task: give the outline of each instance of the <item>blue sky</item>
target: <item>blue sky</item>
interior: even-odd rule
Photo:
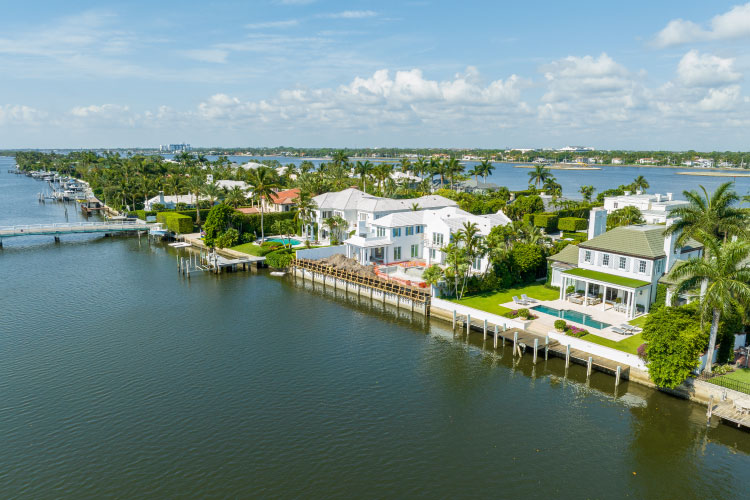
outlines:
[[[733,150],[750,149],[745,131],[750,123],[750,94],[745,77],[750,69],[750,3],[665,1],[593,2],[524,1],[515,2],[263,0],[253,1],[173,2],[43,2],[31,0],[0,5],[0,147],[129,147],[184,141],[199,146],[327,146],[558,147],[571,144],[603,148]]]

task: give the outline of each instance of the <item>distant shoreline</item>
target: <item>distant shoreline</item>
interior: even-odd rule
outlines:
[[[750,173],[746,172],[741,173],[721,172],[677,172],[677,175],[700,176],[726,177],[750,177]]]
[[[579,170],[577,171],[586,170],[584,171],[593,170],[601,170],[601,167],[593,167],[571,166],[570,167],[564,166],[546,166],[544,167],[550,170]],[[531,169],[536,167],[533,165],[514,165],[514,168],[522,168]]]

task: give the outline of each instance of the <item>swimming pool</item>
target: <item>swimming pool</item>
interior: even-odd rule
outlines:
[[[297,245],[301,243],[299,240],[288,238],[287,239],[281,238],[269,238],[265,241],[279,242],[277,243],[288,244]]]
[[[612,326],[606,323],[595,320],[589,315],[577,311],[569,310],[561,310],[544,305],[541,305],[531,308],[532,310],[577,323],[597,329],[602,329]]]

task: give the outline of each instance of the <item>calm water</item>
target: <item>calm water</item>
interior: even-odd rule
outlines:
[[[608,166],[601,166],[600,170],[583,171],[563,170],[552,170],[552,173],[562,187],[564,196],[575,199],[582,199],[579,190],[581,185],[593,185],[596,189],[595,194],[601,191],[632,183],[634,179],[640,175],[644,176],[650,185],[649,193],[673,193],[675,199],[684,199],[683,190],[699,190],[700,185],[704,186],[710,193],[717,187],[727,181],[733,181],[737,192],[741,195],[750,194],[750,177],[709,177],[677,175],[677,172],[692,171],[688,169]],[[528,186],[530,170],[525,168],[515,168],[513,163],[494,163],[495,170],[487,180],[514,190],[522,190]],[[299,158],[268,157],[265,159],[275,159],[284,164],[293,163],[299,165],[303,160]],[[255,159],[245,156],[230,156],[229,159],[242,164]],[[479,162],[462,162],[468,170]],[[312,160],[315,165],[319,165],[321,160]],[[218,157],[208,156],[212,161]],[[747,169],[742,173],[749,173]]]
[[[496,352],[478,336],[454,336],[444,323],[428,321],[350,297],[301,288],[292,281],[261,274],[194,275],[190,282],[177,276],[175,250],[134,237],[106,238],[82,235],[64,237],[60,245],[41,237],[6,241],[0,253],[0,437],[0,498],[171,498],[179,496],[261,498],[503,497],[508,498],[747,498],[750,435],[725,426],[705,427],[705,408],[624,382],[615,396],[613,378],[595,373],[587,384],[583,367],[572,366],[566,374],[560,359],[532,365],[530,356],[514,362],[509,348]],[[40,182],[6,173],[7,161],[0,158],[0,223],[65,220],[62,205],[37,204]]]

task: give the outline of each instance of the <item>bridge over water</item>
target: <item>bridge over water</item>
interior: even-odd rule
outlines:
[[[27,236],[54,236],[56,241],[59,241],[59,236],[67,234],[92,233],[107,233],[105,234],[128,232],[148,231],[154,225],[138,220],[136,221],[100,222],[84,222],[41,224],[8,226],[0,226],[0,246],[2,246],[2,240],[5,238]]]

